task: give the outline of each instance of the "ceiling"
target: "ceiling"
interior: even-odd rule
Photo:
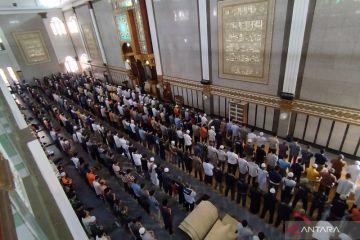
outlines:
[[[74,2],[77,2],[77,0],[1,0],[0,3],[0,9],[11,9],[15,10],[28,9],[49,8],[61,8]]]

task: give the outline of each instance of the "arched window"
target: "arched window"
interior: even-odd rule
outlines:
[[[71,16],[68,21],[67,23],[68,27],[70,33],[78,33],[79,31],[76,20],[75,16]]]
[[[78,67],[76,62],[74,58],[70,56],[67,56],[65,59],[65,66],[67,71],[70,72],[76,72],[78,71]]]
[[[85,54],[85,53],[81,55],[80,58],[80,63],[82,70],[86,70],[90,67],[88,61],[89,60],[87,54]]]
[[[7,70],[11,78],[14,82],[18,84],[19,82],[17,76],[14,71],[12,67],[7,67]]]
[[[65,35],[66,33],[65,25],[64,24],[59,18],[55,17],[53,17],[50,22],[50,26],[53,32],[53,34],[57,36],[58,35]]]

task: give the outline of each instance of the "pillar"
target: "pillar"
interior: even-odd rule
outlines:
[[[98,27],[94,11],[93,6],[91,1],[89,1],[88,4],[90,14],[92,23],[95,31],[95,35],[98,43],[99,45],[100,52],[103,63],[103,64],[106,68],[110,81],[112,80],[111,74],[109,68],[107,64],[107,61],[101,38]]]
[[[209,34],[208,27],[208,6],[209,2],[206,0],[198,0],[199,23],[200,31],[200,37],[201,55],[202,77],[202,82],[207,83],[210,81],[209,59],[209,45],[208,41],[209,37],[208,32]]]
[[[291,94],[295,96],[295,92],[298,78],[299,67],[303,45],[304,36],[306,24],[309,4],[309,0],[295,0],[294,3],[292,19],[290,33],[288,50],[284,80],[282,92]]]

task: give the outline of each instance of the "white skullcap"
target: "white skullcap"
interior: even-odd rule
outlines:
[[[165,173],[169,172],[169,168],[165,168],[164,171]]]
[[[186,111],[189,111],[189,109],[186,109]]]
[[[215,129],[215,127],[213,126],[211,126],[211,129]]]
[[[286,175],[290,178],[293,178],[294,176],[293,172],[290,172]]]
[[[171,145],[175,145],[175,141],[171,141]]]
[[[188,134],[191,132],[188,130],[185,132]]]
[[[220,145],[220,149],[224,149],[224,145]]]
[[[266,164],[264,163],[262,163],[261,166],[261,168],[266,168]]]
[[[146,229],[143,227],[142,226],[139,230],[139,234],[142,235],[145,233]]]
[[[203,116],[206,117],[207,116],[205,112]]]
[[[344,159],[344,155],[343,154],[339,154],[338,158],[339,156],[339,159]]]
[[[262,136],[265,134],[262,132],[260,132],[259,135]]]
[[[154,162],[155,158],[154,160],[154,157],[151,157],[150,160],[150,162]]]
[[[90,222],[93,223],[96,221],[96,217],[95,216],[91,216],[90,218]]]
[[[66,176],[66,173],[65,172],[61,172],[60,176],[62,177]]]
[[[274,194],[276,191],[274,188],[271,188],[270,191],[270,193]]]
[[[312,168],[318,168],[318,165],[314,163],[312,166],[314,167]]]

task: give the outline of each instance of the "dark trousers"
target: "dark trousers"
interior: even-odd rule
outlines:
[[[200,181],[203,181],[202,171],[198,169],[195,168],[195,178],[197,178],[198,176],[199,173],[199,176]]]
[[[329,196],[329,191],[330,193],[331,188],[323,185],[320,185],[318,191],[321,192],[325,192],[326,196]]]
[[[285,232],[285,221],[287,221],[290,219],[284,219],[281,215],[280,217],[279,213],[275,221],[275,227],[278,227],[279,226],[281,222],[283,222],[282,231]]]
[[[264,205],[262,210],[261,217],[262,218],[264,218],[267,212],[269,211],[270,216],[269,217],[269,224],[272,224],[273,223],[274,211],[275,209]]]
[[[318,210],[318,213],[317,220],[320,220],[321,218],[322,213],[324,209],[324,206],[314,206],[314,204],[312,204],[309,211],[309,217],[312,217],[313,214],[316,209]]]
[[[237,204],[240,204],[242,200],[242,207],[245,207],[246,203],[246,193],[240,193],[238,190],[236,201]]]
[[[235,164],[232,164],[228,163],[228,172],[232,172],[230,173],[235,174],[236,172],[237,166],[239,165]]]
[[[292,203],[292,208],[295,208],[298,201],[301,200],[302,200],[303,205],[303,209],[306,211],[307,211],[307,207],[308,201],[307,197],[304,197],[299,195],[295,195],[294,199]]]
[[[189,146],[185,146],[185,151],[190,153],[191,155],[192,149],[192,145],[187,145]]]
[[[231,200],[234,200],[235,196],[235,186],[230,186],[226,185],[225,192],[225,196],[227,197],[230,189],[231,192]]]
[[[194,209],[195,203],[191,203],[191,204],[185,201],[184,204],[186,211],[192,211]]]
[[[252,184],[253,185],[255,183],[256,177],[251,177],[253,176],[248,175],[248,184]]]
[[[212,185],[213,177],[214,176],[209,176],[205,174],[205,183],[208,184]]]
[[[166,231],[167,230],[168,230],[170,235],[174,234],[173,233],[173,231],[172,224],[165,224],[164,226]]]

